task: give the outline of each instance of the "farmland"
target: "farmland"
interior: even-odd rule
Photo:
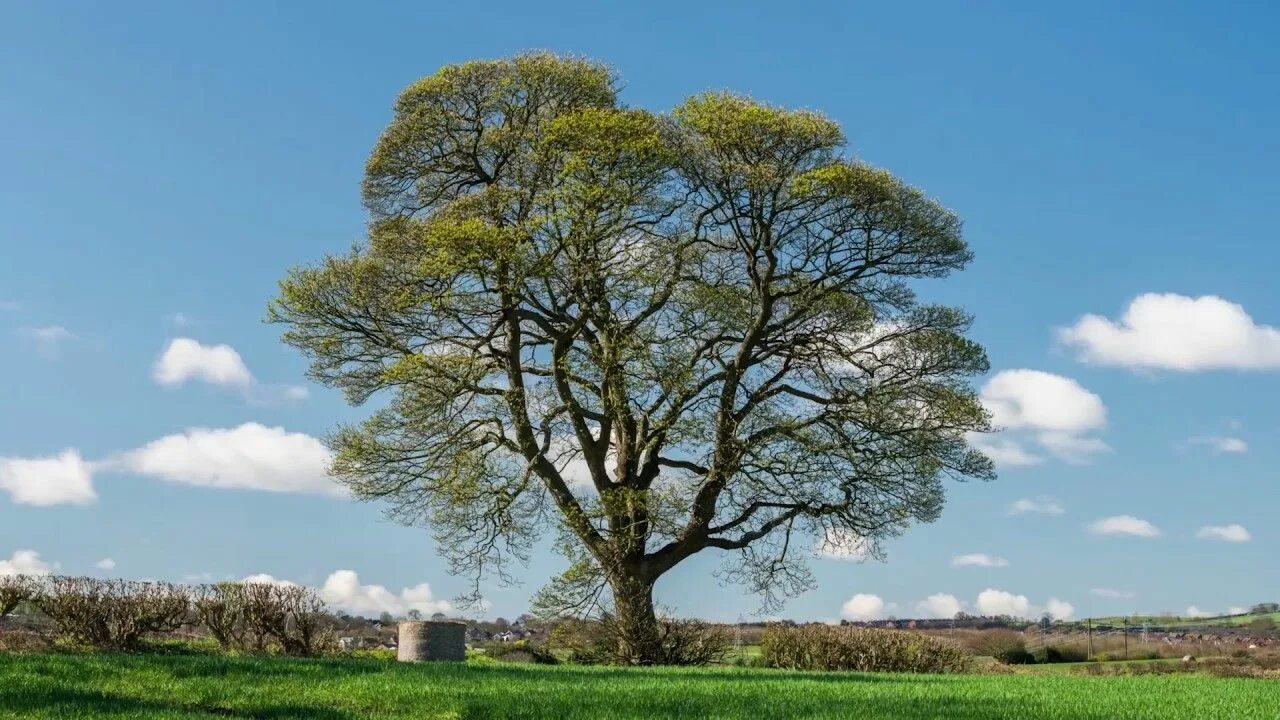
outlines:
[[[1043,675],[919,675],[831,673],[822,674],[739,668],[681,669],[630,669],[595,667],[510,665],[491,663],[405,665],[370,659],[308,660],[191,655],[0,654],[0,717],[189,718],[225,717],[346,719],[351,718],[840,718],[1011,718],[1276,718],[1280,687],[1271,681],[1186,675],[1095,677]]]

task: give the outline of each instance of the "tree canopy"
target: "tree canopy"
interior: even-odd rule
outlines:
[[[729,93],[701,93],[664,115],[622,105],[613,72],[596,62],[545,53],[447,66],[405,89],[367,164],[362,196],[371,215],[367,240],[349,252],[291,272],[271,310],[287,341],[310,357],[313,379],[342,390],[353,405],[380,398],[367,420],[333,433],[333,473],[360,498],[383,501],[396,520],[430,527],[454,572],[503,578],[545,529],[555,530],[572,567],[538,596],[543,605],[568,607],[609,589],[624,632],[622,656],[635,661],[649,654],[653,585],[664,573],[701,550],[722,551],[729,576],[743,581],[771,604],[810,585],[804,559],[821,542],[878,554],[880,540],[940,516],[944,479],[990,478],[992,463],[966,443],[966,434],[990,429],[969,379],[988,370],[984,350],[965,336],[972,318],[962,310],[917,301],[918,281],[961,270],[972,258],[956,215],[894,175],[843,155],[844,136],[836,123],[816,112],[785,109]]]

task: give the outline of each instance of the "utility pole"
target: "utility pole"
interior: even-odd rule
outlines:
[[[1124,649],[1125,659],[1128,660],[1129,658],[1128,644],[1128,640],[1129,618],[1126,616],[1124,619]]]

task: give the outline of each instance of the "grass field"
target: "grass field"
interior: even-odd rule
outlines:
[[[1280,685],[1272,681],[1191,676],[1089,677],[1014,675],[926,676],[792,673],[784,671],[728,669],[636,669],[488,664],[410,666],[372,660],[302,660],[168,655],[0,655],[0,718],[314,718],[322,720],[365,718],[806,718],[1045,718],[1056,719],[1195,718],[1276,719],[1280,713]]]

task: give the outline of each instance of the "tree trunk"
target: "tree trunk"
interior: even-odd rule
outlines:
[[[616,577],[610,580],[614,603],[614,626],[613,631],[616,636],[618,661],[624,664],[645,665],[661,662],[661,644],[653,601],[653,581],[632,577]]]

